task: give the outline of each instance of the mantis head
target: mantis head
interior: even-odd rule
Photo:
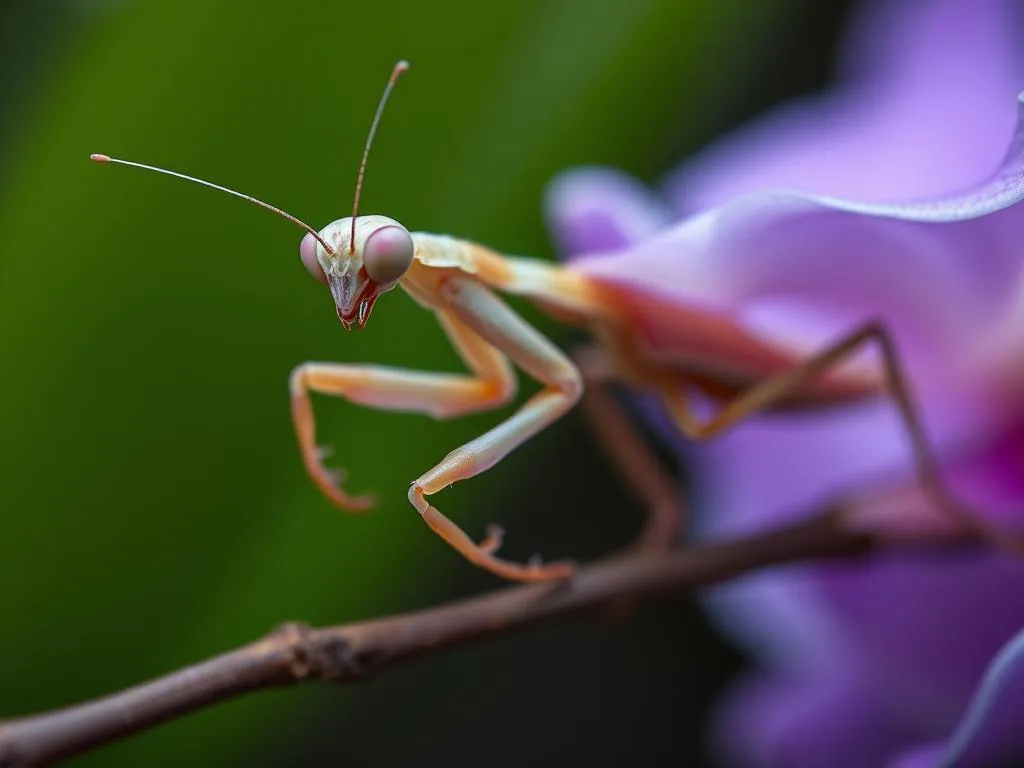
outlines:
[[[377,298],[395,286],[411,265],[416,247],[409,232],[395,220],[380,215],[358,216],[359,202],[368,156],[384,107],[397,79],[410,66],[404,61],[399,61],[394,68],[379,103],[370,128],[358,172],[354,196],[352,216],[334,221],[318,233],[308,232],[300,244],[300,256],[308,271],[329,286],[335,302],[338,318],[348,331],[354,319],[359,330],[365,326]]]
[[[365,326],[375,302],[380,295],[395,287],[411,265],[415,254],[415,245],[409,232],[395,220],[380,215],[358,216],[358,207],[368,156],[383,109],[399,75],[408,69],[408,63],[400,60],[394,67],[373,119],[357,175],[352,215],[332,222],[319,232],[285,211],[251,196],[204,180],[166,169],[100,154],[91,155],[92,161],[131,166],[172,176],[236,196],[277,214],[307,231],[300,245],[301,259],[307,270],[330,287],[339,319],[346,330],[350,330],[354,321],[360,330]]]
[[[339,219],[326,226],[316,237],[310,232],[301,240],[300,253],[303,264],[312,275],[329,286],[335,303],[338,318],[348,331],[354,321],[359,330],[364,327],[378,297],[394,287],[409,268],[413,260],[415,248],[412,236],[400,223],[386,216],[371,215]],[[324,244],[331,245],[331,250],[325,249]]]

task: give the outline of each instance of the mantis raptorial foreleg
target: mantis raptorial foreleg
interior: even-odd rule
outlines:
[[[341,488],[341,478],[337,471],[325,468],[322,463],[323,451],[316,444],[314,415],[309,391],[345,397],[355,403],[381,409],[422,412],[441,418],[448,418],[501,406],[511,400],[516,390],[516,379],[503,355],[481,339],[448,311],[438,310],[437,315],[451,342],[474,376],[401,370],[378,366],[323,363],[306,363],[297,367],[291,375],[292,414],[301,453],[306,469],[316,485],[336,505],[348,511],[363,511],[374,505],[371,495],[351,496]]]
[[[512,416],[486,433],[451,452],[437,465],[414,482],[409,490],[409,499],[431,528],[473,563],[505,578],[527,581],[535,581],[567,578],[572,572],[572,565],[566,562],[543,565],[533,563],[523,566],[495,558],[492,552],[476,545],[461,529],[429,503],[426,498],[455,482],[477,475],[494,465],[515,448],[556,420],[575,405],[583,391],[580,373],[566,355],[483,285],[470,278],[455,276],[442,283],[441,294],[446,306],[468,327],[507,356],[523,370],[545,385],[545,389],[530,399]]]
[[[502,406],[512,398],[517,387],[505,355],[548,387],[505,422],[448,455],[440,464],[413,483],[408,497],[430,527],[470,561],[508,579],[536,581],[566,578],[573,571],[570,563],[518,565],[493,556],[501,541],[500,530],[492,525],[485,540],[478,545],[424,498],[459,480],[483,472],[524,441],[551,423],[576,403],[582,388],[578,372],[565,355],[484,287],[470,280],[454,276],[443,285],[441,299],[447,304],[436,312],[453,345],[476,376],[419,372],[365,365],[306,363],[293,371],[291,382],[293,416],[302,456],[310,476],[325,495],[344,510],[359,511],[372,505],[371,497],[347,495],[337,480],[321,463],[321,450],[317,447],[310,391],[343,396],[355,403],[383,409],[426,412],[442,419]]]

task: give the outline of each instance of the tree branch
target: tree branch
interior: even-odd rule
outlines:
[[[516,586],[417,612],[358,623],[315,629],[299,623],[287,624],[254,643],[140,685],[98,699],[47,713],[0,722],[0,767],[33,765],[73,755],[248,692],[316,680],[346,684],[411,658],[547,620],[578,615],[614,601],[645,599],[720,582],[763,567],[806,559],[856,555],[873,547],[874,540],[844,528],[839,512],[831,512],[784,529],[731,542],[705,545],[662,556],[640,553],[615,557],[581,569],[570,582]]]

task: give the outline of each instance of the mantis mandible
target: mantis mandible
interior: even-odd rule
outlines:
[[[374,115],[357,176],[352,216],[335,220],[319,231],[280,209],[242,193],[169,170],[94,153],[93,161],[126,165],[171,175],[231,194],[277,213],[307,231],[298,249],[307,271],[330,288],[339,321],[346,330],[364,328],[379,297],[398,286],[434,315],[469,370],[469,375],[414,371],[369,365],[305,362],[294,369],[290,378],[291,411],[303,463],[312,481],[333,504],[349,512],[367,511],[373,504],[372,496],[351,494],[342,487],[342,473],[322,464],[327,451],[318,446],[310,392],[339,396],[369,408],[425,413],[441,420],[498,408],[511,402],[518,386],[510,362],[542,384],[543,389],[497,426],[455,450],[411,483],[407,497],[429,527],[471,562],[506,579],[522,581],[562,580],[572,576],[574,565],[569,561],[519,564],[497,557],[502,535],[495,525],[479,544],[429,502],[427,498],[454,483],[481,474],[572,409],[584,393],[584,379],[615,379],[660,396],[679,429],[692,440],[708,440],[753,414],[779,407],[824,405],[889,393],[900,410],[923,486],[940,507],[973,524],[945,491],[891,338],[883,326],[870,322],[809,357],[801,357],[754,335],[730,319],[605,285],[576,269],[542,260],[506,257],[481,245],[443,235],[409,231],[397,221],[381,215],[359,215],[359,200],[369,152],[383,109],[399,75],[409,67],[405,61],[396,64]],[[519,316],[497,294],[523,296],[560,321],[587,329],[599,343],[578,363]],[[838,367],[869,343],[879,347],[883,364],[881,376]],[[709,420],[699,420],[686,397],[686,387],[695,387],[724,404]],[[650,321],[657,317],[661,342],[656,352],[648,342]]]

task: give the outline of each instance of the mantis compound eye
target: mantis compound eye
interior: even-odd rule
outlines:
[[[379,228],[368,237],[363,248],[363,265],[369,278],[380,286],[388,286],[398,281],[406,272],[412,263],[415,247],[410,233],[401,226],[390,225]]]
[[[306,234],[303,238],[300,244],[300,255],[304,266],[311,275],[322,282],[327,283],[327,279],[319,262],[317,256],[317,245],[316,238],[311,234]]]

